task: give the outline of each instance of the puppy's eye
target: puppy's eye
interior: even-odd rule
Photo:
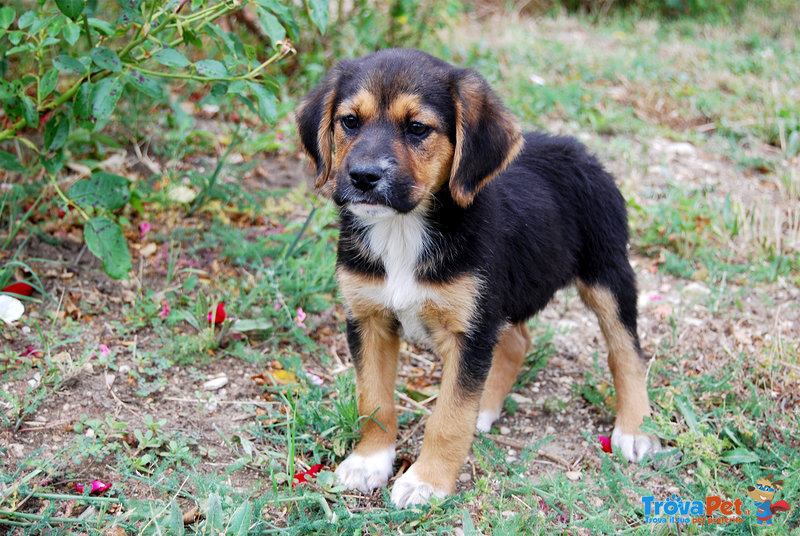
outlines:
[[[353,130],[359,126],[359,121],[357,117],[351,114],[342,118],[341,121],[342,125],[348,130]]]
[[[415,136],[420,137],[424,135],[429,131],[430,127],[419,122],[411,122],[407,128],[407,132]]]

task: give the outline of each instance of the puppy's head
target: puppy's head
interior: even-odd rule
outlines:
[[[487,84],[474,70],[456,68],[425,53],[413,50],[389,49],[359,59],[342,61],[303,100],[297,114],[298,129],[304,147],[316,165],[316,186],[331,193],[335,202],[358,214],[375,216],[409,212],[446,187],[455,202],[464,207],[470,205],[478,191],[517,155],[522,145],[521,131],[516,121]]]

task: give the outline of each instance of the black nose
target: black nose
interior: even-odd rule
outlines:
[[[349,173],[352,184],[360,190],[365,192],[373,189],[381,179],[383,171],[378,165],[364,164],[356,164],[351,167]]]

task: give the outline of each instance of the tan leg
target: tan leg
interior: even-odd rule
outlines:
[[[443,497],[453,492],[458,472],[468,453],[472,442],[479,404],[479,393],[467,393],[459,383],[458,374],[460,348],[455,336],[451,336],[442,344],[437,344],[444,363],[441,388],[436,406],[426,425],[424,439],[419,458],[397,481],[392,488],[391,499],[394,505],[401,508],[414,504],[427,503],[431,496]]]
[[[600,286],[589,286],[579,282],[578,287],[581,298],[597,316],[600,326],[609,349],[608,363],[613,378],[617,401],[617,414],[611,443],[620,448],[629,461],[640,461],[647,453],[658,449],[657,440],[640,432],[639,428],[646,416],[651,415],[647,391],[645,363],[637,351],[634,339],[622,323],[619,317],[616,301],[610,291]]]
[[[500,336],[499,341],[494,350],[492,365],[482,393],[476,429],[481,432],[488,432],[491,428],[492,423],[498,418],[502,410],[504,401],[515,381],[530,346],[530,335],[524,323],[520,323],[507,328]]]
[[[341,484],[367,493],[376,488],[385,486],[392,473],[392,466],[395,454],[395,443],[397,432],[397,418],[394,403],[394,393],[400,340],[395,319],[387,314],[376,313],[359,320],[350,321],[349,337],[357,339],[350,346],[359,354],[353,356],[356,363],[356,385],[359,416],[369,416],[363,426],[361,439],[351,455],[335,470]]]

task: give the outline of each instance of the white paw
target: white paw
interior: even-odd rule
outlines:
[[[416,475],[413,464],[395,483],[391,492],[391,502],[398,508],[405,508],[414,505],[427,504],[432,496],[442,498],[448,495],[447,491],[433,486],[420,480]]]
[[[490,431],[493,423],[498,419],[500,415],[500,411],[495,411],[485,410],[479,412],[477,421],[476,426],[477,431],[485,433]]]
[[[375,489],[386,485],[393,472],[393,462],[396,450],[392,447],[367,456],[363,456],[355,453],[350,454],[335,470],[335,474],[339,483],[351,489],[356,489],[364,493],[369,493]]]
[[[612,434],[611,442],[612,446],[620,449],[623,455],[628,461],[639,463],[648,455],[653,455],[657,453],[662,449],[658,439],[641,433],[633,434],[623,434],[616,427]]]

